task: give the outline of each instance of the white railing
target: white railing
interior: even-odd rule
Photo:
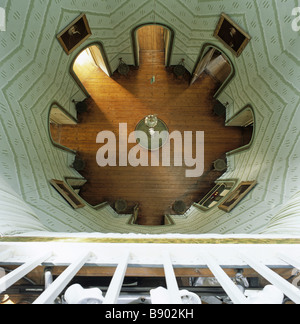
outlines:
[[[18,281],[40,265],[47,266],[67,266],[66,270],[52,283],[45,290],[33,304],[52,304],[83,266],[101,267],[116,266],[116,270],[104,299],[104,304],[117,304],[128,267],[163,267],[171,304],[178,304],[182,302],[175,274],[174,268],[201,268],[210,270],[234,304],[247,304],[247,298],[226,273],[223,269],[240,269],[251,268],[277,288],[286,296],[295,303],[300,304],[300,290],[269,268],[284,268],[291,269],[291,273],[294,268],[300,269],[300,245],[273,245],[253,244],[245,245],[221,244],[217,245],[201,244],[133,244],[67,243],[0,243],[0,265],[16,265],[18,268],[0,279],[0,293],[4,292]]]

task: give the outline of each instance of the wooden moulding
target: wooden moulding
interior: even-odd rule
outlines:
[[[249,182],[242,182],[228,197],[218,208],[226,212],[229,212],[234,209],[245,196],[257,185],[257,181],[253,181]]]
[[[65,182],[57,180],[51,180],[50,182],[51,184],[61,195],[74,209],[77,209],[85,207],[85,204],[82,203],[79,198],[70,188]]]

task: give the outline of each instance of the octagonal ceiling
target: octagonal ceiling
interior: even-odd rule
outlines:
[[[7,183],[33,212],[46,229],[57,232],[184,233],[256,233],[265,228],[270,220],[300,188],[299,169],[300,164],[299,139],[300,46],[299,33],[292,29],[292,10],[296,5],[296,1],[271,0],[211,1],[185,0],[156,0],[155,13],[152,1],[140,0],[75,1],[71,0],[52,1],[42,0],[1,0],[0,4],[6,11],[7,24],[5,32],[0,32],[1,69],[0,74],[0,177],[3,181],[0,188],[4,192]],[[222,178],[242,181],[257,179],[259,186],[232,212],[227,214],[216,209],[206,213],[192,208],[185,219],[175,219],[176,226],[154,228],[132,227],[127,224],[128,218],[117,217],[108,207],[98,212],[88,206],[80,211],[74,211],[51,189],[49,179],[79,176],[69,167],[74,155],[53,147],[49,139],[47,126],[50,106],[55,100],[75,117],[75,111],[72,100],[84,100],[84,95],[69,74],[70,63],[81,48],[67,57],[55,36],[82,12],[86,12],[93,34],[89,41],[101,41],[107,53],[111,69],[116,70],[120,56],[129,64],[133,64],[133,52],[130,33],[136,26],[154,20],[171,26],[175,32],[174,49],[170,64],[176,64],[184,57],[188,69],[192,73],[203,44],[210,43],[219,46],[232,60],[236,69],[236,76],[219,97],[220,101],[229,99],[232,103],[227,114],[228,120],[250,103],[256,114],[256,140],[250,151],[237,153],[229,157],[229,170]],[[213,35],[220,16],[224,11],[252,36],[252,40],[239,59],[234,57]],[[8,222],[4,212],[0,217],[0,227]],[[14,231],[14,224],[3,232],[9,233]]]

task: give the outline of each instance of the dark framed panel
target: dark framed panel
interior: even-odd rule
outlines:
[[[252,37],[249,35],[240,27],[227,15],[224,13],[222,13],[219,22],[215,31],[214,36],[218,39],[238,58],[242,53],[250,41]]]
[[[257,181],[253,181],[249,182],[242,182],[224,201],[218,208],[226,212],[229,212],[234,209],[243,198],[257,185]]]
[[[60,33],[57,36],[57,38],[63,48],[67,54],[68,56],[83,43],[92,35],[91,30],[89,26],[89,24],[85,14],[82,14],[77,18],[68,26]]]
[[[76,193],[63,181],[55,180],[54,179],[50,181],[51,184],[66,201],[75,209],[77,209],[85,207],[85,204],[81,201]]]

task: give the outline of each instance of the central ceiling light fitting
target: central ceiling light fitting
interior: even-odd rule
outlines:
[[[155,130],[156,125],[157,127],[158,121],[157,115],[150,115],[145,118],[145,123],[146,125],[149,129],[149,133],[151,137],[154,137],[156,131]]]

